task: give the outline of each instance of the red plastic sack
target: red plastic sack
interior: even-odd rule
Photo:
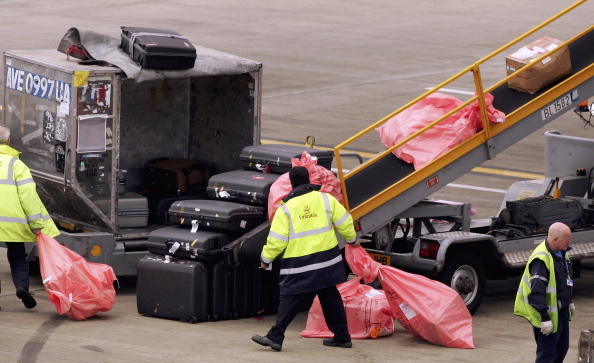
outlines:
[[[115,301],[115,290],[112,283],[117,280],[112,268],[108,265],[88,262],[82,257],[47,235],[42,234],[37,237],[41,274],[44,286],[48,294],[48,300],[52,302],[60,315],[66,314],[71,318],[77,320],[85,320],[100,311],[110,311]]]
[[[310,178],[310,184],[321,185],[320,191],[328,193],[335,197],[340,203],[344,205],[339,179],[335,176],[333,172],[321,166],[317,165],[317,158],[311,155],[307,152],[303,152],[300,159],[292,158],[292,167],[303,166],[308,170]],[[271,186],[268,199],[268,212],[269,220],[272,221],[275,213],[279,206],[282,199],[287,196],[292,189],[288,172],[279,177]]]
[[[391,335],[394,331],[394,324],[390,306],[383,291],[375,289],[369,286],[360,284],[360,279],[356,278],[337,286],[342,298],[346,312],[349,332],[352,339],[357,339],[374,338]],[[328,338],[333,337],[333,334],[328,328],[325,321],[319,299],[316,297],[309,311],[306,327],[301,333],[301,337],[322,338]]]
[[[361,247],[354,247],[347,245],[346,259],[352,269],[358,265],[353,261],[365,261],[368,257],[366,264],[376,263],[379,269],[378,276],[391,308],[392,313],[401,325],[415,335],[435,344],[455,348],[474,348],[472,329],[472,318],[459,294],[444,284],[419,275],[408,273],[389,266],[380,265],[369,257],[366,251]]]
[[[395,156],[406,162],[414,164],[415,171],[421,168],[440,155],[446,152],[471,137],[482,128],[478,101],[475,101],[393,151]],[[390,147],[398,143],[449,112],[464,102],[455,97],[439,93],[433,93],[392,118],[376,129],[380,135],[380,139],[386,147]],[[484,96],[490,122],[503,122],[506,115],[492,106],[493,96],[489,94]]]

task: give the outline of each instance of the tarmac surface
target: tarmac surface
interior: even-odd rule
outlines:
[[[568,0],[492,1],[480,0],[418,1],[391,0],[365,1],[252,1],[222,0],[122,1],[110,0],[88,3],[65,0],[59,2],[0,0],[0,50],[55,48],[65,31],[72,26],[84,27],[119,37],[119,25],[171,28],[190,38],[194,43],[263,62],[262,138],[302,143],[307,135],[315,135],[318,145],[333,146],[380,118],[571,4]],[[320,339],[301,339],[298,334],[305,326],[306,314],[300,314],[288,331],[282,353],[276,353],[250,342],[251,334],[264,334],[274,321],[274,316],[209,323],[190,324],[140,316],[136,311],[135,281],[124,279],[113,310],[83,322],[57,316],[36,276],[31,281],[40,305],[31,311],[26,311],[14,293],[4,255],[0,261],[0,276],[3,288],[0,297],[0,362],[211,362],[275,361],[294,362],[309,360],[352,362],[525,362],[534,360],[535,346],[529,324],[512,313],[517,280],[489,281],[487,295],[473,322],[475,350],[463,350],[438,347],[418,339],[399,327],[393,336],[374,340],[355,341],[352,350],[323,347]],[[594,137],[594,129],[585,127],[573,113],[569,112],[483,165],[488,168],[543,174],[543,131],[554,129],[576,136]],[[474,171],[434,194],[434,198],[471,202],[480,218],[496,214],[503,196],[500,191],[522,178]],[[594,265],[589,263],[575,287],[577,314],[571,325],[570,349],[566,361],[577,361],[577,343],[580,330],[594,327]],[[593,3],[589,2],[529,39],[544,35],[566,39],[592,24]],[[504,77],[504,63],[502,55],[481,68],[486,86]],[[473,89],[470,77],[447,87],[464,100]],[[354,145],[356,150],[377,151],[383,148],[373,135]]]

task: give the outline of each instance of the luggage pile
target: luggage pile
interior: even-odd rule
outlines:
[[[150,232],[147,244],[150,254],[141,260],[138,265],[137,304],[138,312],[143,315],[193,322],[243,318],[276,311],[278,303],[278,272],[260,270],[256,259],[246,260],[234,249],[242,247],[237,243],[240,237],[251,231],[268,224],[266,211],[270,187],[282,173],[288,172],[291,167],[291,158],[299,157],[304,150],[318,157],[320,165],[330,168],[333,152],[308,148],[283,145],[256,145],[245,147],[240,156],[243,169],[217,174],[208,179],[205,198],[186,199],[181,198],[172,202],[168,210],[167,221],[169,225]],[[259,232],[262,237],[267,233]]]

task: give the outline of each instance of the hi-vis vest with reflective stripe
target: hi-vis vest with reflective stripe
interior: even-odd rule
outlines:
[[[547,248],[544,241],[535,248],[532,253],[526,266],[517,292],[514,309],[514,314],[521,316],[529,320],[532,325],[539,328],[541,323],[541,317],[539,312],[528,303],[528,297],[531,291],[531,278],[539,278],[546,282],[546,277],[542,276],[531,276],[529,268],[531,262],[535,259],[539,259],[544,262],[549,273],[548,283],[545,300],[548,307],[548,314],[553,324],[553,333],[557,332],[558,322],[558,312],[556,286],[556,280],[553,257]]]
[[[335,230],[343,236],[347,243],[353,243],[356,237],[352,217],[340,203],[329,194],[316,191],[310,192],[293,198],[279,207],[274,216],[266,244],[263,249],[261,259],[268,264],[284,251],[280,273],[281,293],[286,292],[296,293],[325,287],[343,282],[345,275]]]
[[[35,184],[28,168],[18,157],[20,153],[7,145],[0,145],[0,242],[33,242],[37,239],[31,230],[39,228],[44,234],[54,237],[59,234],[58,230],[48,214],[36,191]]]

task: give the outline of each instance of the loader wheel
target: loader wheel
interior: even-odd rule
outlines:
[[[480,305],[484,296],[486,280],[484,268],[480,263],[480,258],[473,256],[467,256],[455,255],[450,258],[446,259],[446,263],[442,271],[438,276],[438,280],[442,282],[458,292],[471,314],[474,314]]]

